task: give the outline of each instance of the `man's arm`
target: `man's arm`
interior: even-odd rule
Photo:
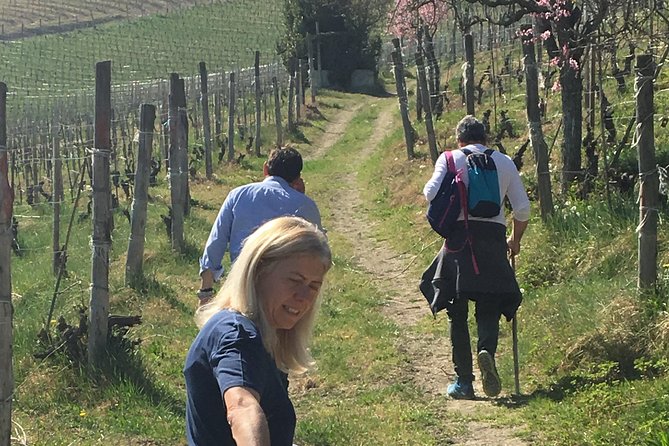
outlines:
[[[513,221],[511,234],[507,240],[508,249],[513,256],[519,254],[521,246],[521,240],[530,220],[521,221],[514,218]]]
[[[257,392],[249,388],[243,387],[233,387],[225,391],[223,398],[227,411],[227,420],[231,428],[233,438],[238,446],[270,446],[270,439],[269,430],[266,418],[259,402],[259,396]]]
[[[223,273],[222,260],[228,248],[233,218],[232,209],[232,201],[229,194],[221,208],[213,225],[206,243],[203,254],[199,261],[200,267],[201,289],[205,290],[212,288],[214,283]]]

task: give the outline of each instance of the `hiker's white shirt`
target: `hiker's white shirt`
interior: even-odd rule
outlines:
[[[500,198],[508,197],[511,204],[513,218],[520,221],[528,221],[530,214],[530,204],[527,194],[515,165],[510,157],[494,149],[492,155],[498,174]],[[437,194],[448,169],[446,153],[442,153],[436,162],[434,172],[431,178],[424,186],[423,193],[427,200],[431,201]],[[456,170],[460,171],[462,180],[466,186],[469,182],[466,161],[466,155],[460,149],[451,151]],[[505,206],[503,204],[498,215],[491,218],[487,218],[468,216],[469,220],[496,222],[506,226]],[[488,147],[478,144],[473,144],[463,147],[473,152],[484,152]],[[463,220],[464,216],[462,212],[457,220]]]

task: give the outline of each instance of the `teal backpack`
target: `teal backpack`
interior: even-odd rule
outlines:
[[[469,183],[467,189],[469,215],[476,217],[491,218],[496,216],[500,213],[501,207],[501,201],[497,169],[492,156],[494,149],[488,149],[483,152],[474,152],[468,149],[461,149],[466,156],[466,161]]]

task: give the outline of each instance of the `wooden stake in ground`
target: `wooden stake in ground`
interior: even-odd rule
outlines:
[[[400,49],[399,48],[399,39],[392,39],[396,49],[392,52],[392,56],[394,67],[394,72],[396,88],[399,103],[399,107],[402,120],[408,159],[410,160],[414,158],[414,130],[411,124],[408,108],[408,100],[405,83],[404,74],[404,68]]]
[[[199,66],[200,72],[201,99],[203,119],[204,146],[205,156],[205,171],[207,179],[211,179],[213,174],[212,155],[211,132],[211,125],[209,108],[208,85],[208,75],[205,62],[200,62]]]
[[[420,46],[418,48],[415,55],[416,65],[419,77],[420,93],[425,116],[424,120],[427,134],[431,158],[433,163],[435,163],[439,155],[436,143],[436,138],[433,124],[430,104],[429,91],[427,84],[423,55]]]
[[[105,61],[96,63],[95,131],[94,137],[92,182],[93,196],[93,207],[92,211],[93,227],[90,302],[89,309],[88,344],[88,357],[89,365],[99,365],[105,356],[108,328],[109,302],[109,252],[111,248],[111,198],[110,175],[111,137],[110,131],[111,125],[111,61]]]
[[[289,60],[289,80],[288,99],[287,124],[288,132],[292,132],[295,131],[295,122],[294,118],[295,104],[295,81],[296,61],[294,57]]]
[[[274,76],[272,79],[272,83],[274,95],[275,107],[275,114],[276,126],[277,138],[276,143],[277,147],[281,147],[283,143],[282,134],[282,126],[281,109],[277,78]]]
[[[465,64],[464,77],[465,103],[466,101],[467,114],[474,115],[475,111],[474,102],[475,104],[474,91],[474,49],[472,34],[468,33],[464,35],[465,52],[466,60]]]
[[[234,128],[235,124],[234,120],[235,116],[236,85],[235,80],[235,73],[230,71],[229,76],[229,88],[228,95],[229,93],[228,112],[228,162],[230,163],[235,160],[234,155],[234,137],[235,133]]]
[[[260,158],[261,154],[260,150],[261,144],[261,94],[260,61],[260,51],[255,51],[255,68],[254,72],[255,92],[255,156]]]
[[[53,180],[52,201],[53,205],[53,269],[54,276],[58,274],[60,267],[62,253],[60,247],[60,215],[61,203],[63,199],[62,166],[62,160],[60,156],[60,142],[56,133],[52,138],[53,150],[53,172],[52,176]]]
[[[316,78],[315,71],[314,63],[313,44],[313,36],[309,33],[306,34],[306,39],[308,55],[308,63],[310,88],[311,96],[311,104],[314,105],[316,101],[317,90],[319,86]]]
[[[528,121],[529,135],[535,157],[541,216],[544,221],[552,214],[553,210],[551,183],[548,159],[548,148],[543,133],[539,108],[538,79],[538,70],[535,59],[535,51],[531,31],[531,25],[524,25],[521,32],[524,57],[523,59],[526,83],[526,109]]]
[[[654,137],[653,85],[655,66],[652,55],[642,55],[637,57],[635,91],[637,110],[637,144],[640,187],[639,192],[639,224],[637,229],[638,235],[638,290],[643,291],[650,291],[654,288],[657,277],[657,228],[659,203],[659,177],[655,154]]]
[[[10,446],[12,425],[11,420],[12,405],[14,388],[12,353],[13,349],[13,310],[11,298],[12,293],[11,268],[11,255],[13,203],[14,195],[9,183],[8,168],[8,156],[6,132],[6,106],[7,88],[4,83],[0,83],[0,446]]]
[[[139,145],[135,178],[135,190],[131,210],[131,233],[129,238],[126,265],[125,284],[131,286],[136,284],[142,276],[147,208],[149,180],[151,165],[151,153],[155,115],[155,106],[150,104],[142,104],[140,111],[140,132]]]
[[[172,73],[170,77],[170,88],[168,117],[169,129],[169,175],[171,202],[171,213],[170,217],[171,225],[171,248],[177,251],[182,251],[184,243],[183,236],[183,216],[184,210],[181,198],[182,192],[182,182],[180,181],[181,169],[181,163],[179,157],[179,145],[178,122],[179,118],[178,109],[178,97],[179,77],[178,73]]]

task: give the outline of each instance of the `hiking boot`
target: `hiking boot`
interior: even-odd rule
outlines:
[[[490,353],[485,350],[481,350],[478,354],[477,361],[478,359],[478,365],[481,372],[482,383],[483,391],[487,396],[492,397],[499,395],[501,388],[501,381],[497,372],[494,359]]]
[[[447,391],[448,396],[454,399],[468,399],[472,400],[476,398],[475,397],[473,386],[471,382],[468,383],[457,380],[448,386]]]

